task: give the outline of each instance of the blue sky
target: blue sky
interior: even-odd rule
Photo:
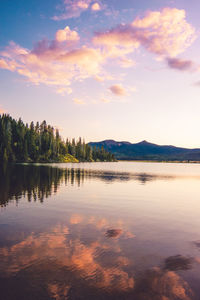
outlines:
[[[198,15],[200,4],[197,0],[187,1],[180,0],[168,1],[144,1],[62,0],[39,1],[8,0],[0,2],[0,113],[6,112],[15,118],[21,117],[25,122],[45,120],[49,123],[59,128],[62,137],[83,137],[88,141],[96,141],[110,138],[135,142],[146,140],[160,144],[171,144],[187,147],[200,147],[199,121],[200,101],[200,61],[199,57],[200,41],[199,37],[200,21]]]

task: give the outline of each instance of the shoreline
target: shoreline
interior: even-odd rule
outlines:
[[[139,162],[154,163],[183,163],[187,164],[185,163],[190,164],[200,164],[200,161],[177,161],[179,160],[175,161],[161,161],[157,160],[159,161],[153,160],[118,160],[118,162]]]
[[[7,164],[27,164],[31,165],[38,164],[38,165],[45,164],[81,164],[90,163],[88,164],[99,163],[111,163],[126,162],[143,163],[160,163],[167,164],[165,163],[174,164],[200,164],[200,161],[167,161],[143,160],[118,160],[114,161],[97,161],[89,162],[91,161],[77,162],[57,162],[59,161],[52,162],[54,161],[48,162],[7,162]],[[4,162],[0,163],[2,164],[6,163]]]

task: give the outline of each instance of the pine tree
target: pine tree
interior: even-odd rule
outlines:
[[[115,156],[105,151],[103,147],[100,149],[90,147],[85,141],[79,138],[77,142],[73,138],[71,142],[68,138],[65,142],[60,135],[58,129],[55,131],[53,127],[47,124],[48,123],[44,120],[40,125],[38,121],[35,126],[33,122],[25,125],[20,118],[18,121],[11,118],[9,115],[4,114],[0,116],[0,162],[14,161],[21,162],[35,162],[46,161],[44,162],[62,161],[67,154],[70,154],[75,157],[80,161],[113,161]]]

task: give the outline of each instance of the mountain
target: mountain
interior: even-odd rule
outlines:
[[[99,142],[90,142],[89,145],[93,147],[101,148],[103,146],[105,150],[109,151],[115,155],[116,159],[121,160],[144,160],[165,161],[200,161],[200,149],[190,149],[178,147],[167,145],[164,146],[151,143],[144,141],[137,143],[133,144],[125,141],[119,142],[112,140],[106,140]]]

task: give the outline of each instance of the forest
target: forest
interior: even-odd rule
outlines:
[[[33,121],[29,124],[24,124],[20,117],[19,121],[14,119],[9,115],[3,113],[0,117],[0,162],[87,162],[110,161],[115,161],[114,155],[104,149],[104,147],[92,147],[79,137],[78,141],[74,139],[70,140],[68,139],[64,140],[60,135],[58,129],[55,129],[45,121],[41,123],[37,122],[35,125]]]

